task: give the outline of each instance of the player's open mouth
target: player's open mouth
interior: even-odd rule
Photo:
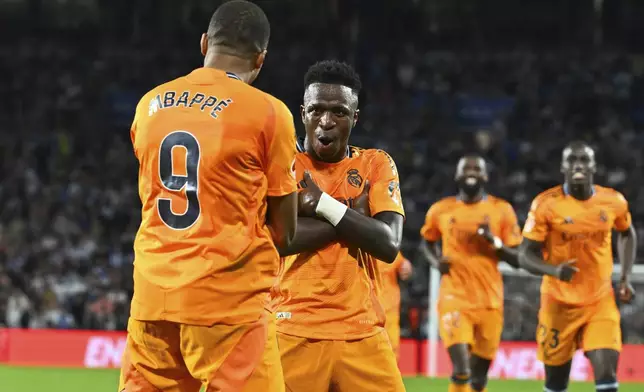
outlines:
[[[478,180],[476,177],[470,177],[472,176],[468,177],[464,181],[466,185],[468,185],[473,186],[473,185],[477,184]]]
[[[334,139],[330,137],[326,136],[320,136],[319,135],[318,140],[323,146],[327,146],[331,144],[332,143]]]
[[[577,172],[572,175],[572,179],[579,180],[585,179],[586,178],[585,174],[580,172]]]

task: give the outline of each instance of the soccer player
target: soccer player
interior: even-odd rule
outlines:
[[[508,202],[487,194],[484,187],[488,180],[487,166],[483,158],[475,155],[467,155],[460,159],[457,166],[455,178],[459,190],[457,196],[445,198],[432,205],[427,214],[420,234],[424,239],[421,248],[431,264],[442,273],[438,305],[440,335],[451,359],[453,371],[449,388],[449,392],[486,391],[487,373],[499,347],[503,325],[503,281],[497,266],[500,259],[514,266],[518,265],[516,248],[521,243],[521,235],[514,210]],[[442,253],[438,250],[437,242],[442,241]]]
[[[632,299],[634,292],[629,279],[636,252],[636,232],[632,225],[627,201],[620,193],[612,189],[595,185],[593,179],[596,169],[595,152],[584,142],[573,142],[563,150],[561,169],[564,176],[564,184],[545,191],[534,199],[523,232],[524,239],[520,251],[520,265],[528,271],[544,276],[541,288],[541,303],[537,333],[538,357],[545,365],[545,392],[566,392],[574,352],[579,346],[590,361],[593,368],[597,392],[615,392],[618,387],[616,376],[619,354],[621,347],[620,314],[615,302],[611,280],[613,267],[612,246],[612,228],[617,230],[617,252],[622,265],[622,274],[619,286],[619,299],[627,304]]]
[[[413,270],[413,264],[400,253],[392,264],[382,263],[379,265],[382,270],[382,290],[380,298],[386,315],[386,321],[385,326],[395,354],[399,359],[400,333],[400,307],[401,295],[398,280],[406,281],[412,276]]]
[[[298,228],[295,239],[282,255],[293,255],[285,258],[279,289],[284,301],[277,308],[278,339],[287,390],[296,392],[357,391],[405,391],[402,379],[387,333],[384,329],[385,315],[378,298],[379,260],[391,263],[399,253],[404,213],[400,194],[398,174],[393,160],[382,150],[362,149],[348,145],[350,134],[358,119],[358,96],[361,86],[360,79],[350,65],[334,61],[322,61],[311,66],[305,76],[305,90],[301,114],[306,133],[302,152],[297,154],[295,168],[300,187]]]
[[[201,38],[204,67],[152,89],[139,101],[131,131],[134,150],[139,162],[139,192],[142,203],[142,223],[135,239],[134,288],[126,347],[121,372],[120,391],[198,391],[203,385],[206,391],[241,391],[257,364],[272,357],[275,371],[265,374],[278,380],[276,384],[284,388],[276,342],[270,342],[265,306],[279,267],[279,255],[276,247],[287,248],[294,237],[297,219],[297,186],[292,169],[296,151],[292,114],[282,102],[250,86],[259,73],[265,58],[269,35],[269,22],[261,9],[252,3],[238,0],[224,3],[212,16],[208,30]],[[265,379],[265,385],[273,385],[273,379]]]

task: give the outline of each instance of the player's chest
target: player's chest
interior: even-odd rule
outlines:
[[[500,215],[490,208],[481,208],[477,206],[462,206],[450,210],[442,214],[439,218],[439,225],[442,235],[463,236],[474,235],[481,225],[488,225],[493,233],[498,235],[501,231],[502,225],[502,219]]]
[[[304,179],[304,172],[309,171],[313,180],[320,188],[323,191],[340,201],[348,203],[361,194],[370,173],[361,165],[359,161],[351,160],[351,161],[329,167],[316,168],[302,164],[301,162],[296,161],[295,170],[299,189],[306,187]]]
[[[613,227],[616,216],[611,206],[598,204],[589,206],[584,204],[568,204],[553,208],[548,224],[553,232],[558,232],[564,235],[588,236],[595,235],[600,236],[604,233],[609,232]]]

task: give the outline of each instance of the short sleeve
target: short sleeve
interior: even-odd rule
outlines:
[[[136,107],[133,120],[130,129],[130,136],[134,152],[137,157],[138,157],[136,145],[136,134],[140,119],[140,111],[144,101],[145,97],[139,101],[139,102]]]
[[[422,238],[430,242],[436,242],[441,238],[441,234],[439,224],[439,212],[440,206],[439,202],[431,206],[426,215],[425,220],[420,232]]]
[[[400,190],[398,173],[394,161],[385,151],[378,150],[372,163],[374,170],[374,175],[370,177],[371,187],[369,194],[369,205],[372,216],[384,211],[390,211],[398,213],[404,216],[404,212]]]
[[[632,223],[631,216],[628,205],[628,202],[625,198],[620,192],[616,192],[615,209],[616,219],[615,217],[614,226],[615,230],[620,231],[625,231],[629,229]]]
[[[501,208],[502,216],[501,238],[504,244],[509,247],[514,247],[520,245],[522,239],[521,232],[521,228],[519,227],[517,218],[514,210],[509,203],[504,203],[503,207]]]
[[[532,203],[528,216],[523,229],[523,237],[535,241],[544,242],[548,234],[549,227],[546,208],[538,197]]]
[[[286,106],[280,100],[277,103],[273,103],[274,114],[274,118],[270,143],[268,147],[266,173],[268,181],[268,196],[283,196],[291,193],[297,190],[294,167],[296,150],[295,129],[292,115]]]

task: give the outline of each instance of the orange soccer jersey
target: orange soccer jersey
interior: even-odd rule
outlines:
[[[594,194],[590,199],[583,201],[568,195],[563,186],[554,187],[538,195],[533,202],[523,232],[525,238],[544,243],[544,259],[549,263],[555,265],[575,258],[579,272],[575,274],[571,282],[566,283],[549,276],[543,278],[541,291],[544,296],[569,305],[585,305],[594,303],[606,296],[612,294],[611,276],[613,267],[612,246],[612,228],[622,232],[631,226],[631,218],[626,199],[618,192],[612,189],[595,185]]]
[[[282,301],[277,312],[278,332],[308,338],[339,340],[362,339],[381,332],[385,319],[384,311],[378,299],[378,289],[380,276],[379,261],[366,253],[343,242],[335,242],[315,252],[304,253],[284,258],[283,274],[279,286]],[[393,160],[382,150],[367,150],[351,147],[347,157],[338,163],[325,163],[314,161],[307,153],[297,153],[295,166],[297,179],[302,180],[305,169],[310,171],[313,179],[323,191],[349,206],[362,191],[366,180],[370,181],[369,205],[372,216],[384,211],[391,211],[404,215],[400,193],[398,174]]]
[[[439,296],[440,300],[449,299],[452,304],[457,302],[460,309],[474,308],[501,309],[503,305],[503,286],[502,277],[497,267],[498,259],[492,247],[482,238],[477,233],[478,226],[487,222],[493,234],[499,237],[507,247],[519,246],[521,239],[521,235],[514,210],[510,204],[502,199],[488,195],[480,202],[468,204],[455,197],[450,197],[443,199],[431,206],[426,216],[425,223],[421,230],[421,236],[432,243],[442,239],[442,254],[450,261],[450,272],[442,277]]]
[[[200,68],[187,75],[157,87],[145,95],[138,104],[131,134],[135,153],[140,163],[139,178],[139,192],[142,203],[142,223],[135,239],[134,286],[131,315],[136,320],[164,320],[181,323],[201,325],[246,323],[259,319],[279,265],[279,257],[266,224],[266,196],[284,196],[297,190],[292,170],[295,153],[295,133],[292,116],[282,102],[240,81],[234,75],[210,68]]]
[[[400,288],[398,281],[398,277],[399,271],[405,259],[401,252],[399,253],[394,262],[390,264],[384,263],[379,264],[382,271],[382,282],[381,299],[382,305],[386,314],[393,312],[399,312],[401,299]]]

